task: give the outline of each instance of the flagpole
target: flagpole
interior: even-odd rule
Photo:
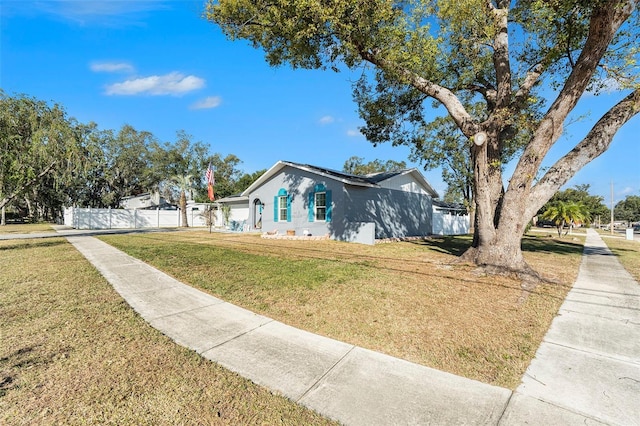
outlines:
[[[210,225],[209,232],[212,233],[212,203],[210,203],[214,201],[214,193],[213,186],[215,182],[214,172],[212,168],[211,162],[210,161],[207,170],[205,174],[205,177],[207,181],[208,191],[208,198],[210,199],[209,208],[209,219]]]

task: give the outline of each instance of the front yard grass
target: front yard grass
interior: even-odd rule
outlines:
[[[522,243],[529,264],[557,283],[543,283],[528,293],[522,289],[519,282],[505,277],[485,276],[473,266],[456,263],[457,256],[471,243],[469,237],[435,237],[429,240],[367,246],[329,241],[264,240],[254,235],[210,234],[205,231],[102,236],[108,242],[190,284],[236,304],[297,327],[456,374],[515,389],[576,276],[584,238],[575,235],[559,240],[545,236],[527,236]],[[0,388],[0,424],[59,424],[90,423],[133,424],[324,424],[328,420],[273,394],[173,343],[138,317],[84,258],[62,238],[0,241]],[[621,248],[638,259],[636,246]],[[32,225],[17,233],[39,232]]]
[[[640,282],[640,243],[637,241],[627,240],[622,237],[605,237],[604,240],[607,245],[616,256],[625,269],[633,276],[636,281]]]
[[[24,234],[44,232],[48,232],[53,231],[52,227],[47,223],[39,223],[35,224],[8,224],[0,227],[0,234]]]
[[[101,236],[103,240],[189,284],[230,302],[290,325],[346,342],[466,377],[513,389],[517,387],[568,290],[576,278],[582,252],[584,237],[572,236],[559,240],[545,236],[527,236],[523,242],[526,257],[530,264],[553,282],[542,283],[530,291],[524,291],[519,281],[511,278],[485,275],[473,266],[457,263],[457,257],[471,242],[470,237],[436,237],[426,240],[368,246],[330,241],[265,240],[256,235],[223,234],[192,231],[119,236]]]
[[[226,424],[331,424],[328,420],[282,397],[276,395],[178,345],[152,328],[134,312],[97,271],[64,238],[0,241],[0,387],[0,425],[102,424],[125,425]]]

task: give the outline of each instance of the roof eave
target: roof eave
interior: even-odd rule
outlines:
[[[399,173],[379,182],[383,182],[398,176],[404,176],[402,175],[412,174],[424,187],[432,198],[439,198],[439,194],[434,190],[426,179],[422,174],[417,168],[412,168],[410,169],[406,169]]]
[[[417,168],[413,168],[408,171],[411,173],[419,179],[428,191],[432,198],[439,198],[439,194],[433,188],[422,174]]]
[[[354,186],[369,187],[378,187],[378,185],[370,183],[359,182],[334,176],[301,164],[280,160],[246,189],[240,194],[243,196],[249,196],[250,193],[254,191],[285,167],[288,166],[330,179]]]
[[[354,180],[338,177],[304,165],[288,163],[293,167],[318,175],[337,181],[347,184],[355,186],[370,187],[379,187],[379,185],[373,183],[361,182]]]
[[[260,186],[288,164],[287,162],[282,161],[278,161],[259,178],[240,194],[242,196],[246,196],[248,197],[250,193]]]

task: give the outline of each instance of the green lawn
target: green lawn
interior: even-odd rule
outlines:
[[[9,224],[4,226],[0,226],[0,234],[24,234],[45,232],[49,232],[54,231],[50,224],[44,223],[40,223],[38,224]]]
[[[0,241],[0,397],[0,425],[102,424],[125,425],[227,424],[272,424],[276,425],[329,424],[328,420],[200,357],[196,353],[179,346],[151,327],[137,315],[87,261],[63,238]]]
[[[607,245],[618,258],[621,263],[628,272],[634,277],[636,281],[640,282],[640,242],[632,240],[627,240],[621,237],[614,237],[606,238],[605,236],[604,240]]]
[[[470,237],[436,237],[426,240],[369,246],[328,241],[265,240],[255,235],[218,234],[192,230],[188,232],[104,236],[100,238],[190,284],[240,306],[306,330],[484,382],[515,389],[576,276],[581,257],[584,236],[569,236],[560,240],[543,235],[527,236],[522,244],[528,262],[550,280],[529,291],[512,277],[488,276],[474,266],[457,262],[457,256],[470,245]],[[39,389],[15,385],[32,371],[23,367],[22,355],[44,334],[62,348],[44,351],[48,354],[65,353],[65,348],[87,329],[91,343],[98,336],[113,350],[122,350],[112,355],[100,352],[104,360],[91,356],[92,362],[82,375],[95,370],[107,375],[120,373],[108,369],[110,359],[122,357],[137,370],[132,354],[142,355],[139,348],[158,347],[161,355],[152,355],[152,360],[143,361],[139,378],[127,370],[129,385],[104,394],[110,410],[127,410],[112,400],[140,386],[136,381],[155,383],[144,366],[177,351],[170,367],[178,384],[178,377],[205,374],[221,375],[226,372],[205,361],[199,361],[196,374],[178,370],[190,365],[192,353],[176,347],[140,320],[76,251],[63,240],[51,239],[34,242],[3,241],[2,249],[3,275],[2,308],[14,322],[3,326],[3,334],[16,336],[15,342],[2,340],[4,396],[0,400],[0,412],[35,414],[43,405],[24,405],[27,393]],[[71,385],[60,378],[69,368],[78,369],[81,358],[89,356],[92,346],[80,340],[71,352],[81,354],[74,364],[55,365],[60,387],[51,387],[53,393],[65,393]],[[227,400],[229,419],[246,419],[251,408],[239,408]],[[284,406],[278,410],[316,422],[314,414]],[[67,330],[53,340],[50,326],[31,319],[40,317]],[[136,334],[135,343],[114,347],[123,334]],[[52,294],[53,302],[42,304],[39,299],[30,300],[29,294]],[[49,360],[34,371],[44,377],[50,374]],[[136,331],[121,331],[123,314]],[[184,395],[190,408],[201,415],[197,402]],[[82,296],[90,289],[88,296],[103,295],[89,305]],[[62,405],[77,399],[90,403],[72,392]],[[251,384],[231,374],[247,388]]]
[[[457,257],[470,243],[470,237],[439,237],[426,240],[369,246],[331,241],[266,240],[254,235],[236,235],[191,231],[166,234],[116,235],[99,237],[107,242],[191,285],[230,302],[299,328],[463,376],[515,389],[577,274],[584,238],[557,240],[545,237],[526,237],[524,244],[527,259],[554,283],[542,283],[531,291],[525,291],[516,279],[499,276],[487,276],[473,266],[457,263]]]

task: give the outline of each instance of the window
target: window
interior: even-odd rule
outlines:
[[[315,221],[326,221],[326,192],[316,192],[315,195],[314,205],[315,211]]]
[[[331,222],[332,210],[331,191],[326,189],[326,187],[322,184],[317,184],[312,192],[309,193],[308,204],[308,222]]]
[[[287,219],[287,197],[286,195],[284,196],[279,196],[278,199],[278,220],[281,221],[286,221]]]
[[[291,222],[291,197],[283,187],[278,192],[278,193],[274,198],[274,222],[284,221]]]

